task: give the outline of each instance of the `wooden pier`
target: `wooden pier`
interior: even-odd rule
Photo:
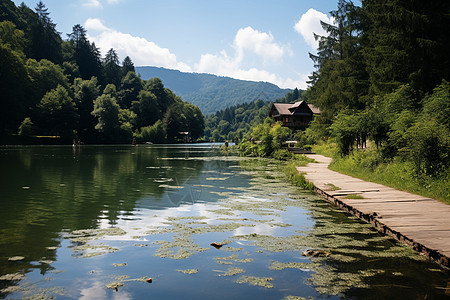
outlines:
[[[316,192],[322,195],[328,201],[348,212],[370,223],[379,231],[393,237],[399,241],[410,246],[415,250],[422,253],[443,267],[450,268],[450,206],[435,200],[395,189],[379,184],[368,182],[332,171],[327,168],[332,159],[321,155],[307,154],[310,158],[315,159],[318,163],[310,163],[306,166],[297,168],[305,177],[308,181],[314,184]],[[349,194],[359,195],[361,199],[346,199]]]

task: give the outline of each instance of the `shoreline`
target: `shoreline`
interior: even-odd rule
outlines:
[[[444,268],[450,269],[450,206],[436,200],[401,191],[379,184],[368,182],[327,169],[332,159],[321,155],[305,155],[314,159],[319,163],[310,163],[304,167],[297,167],[298,171],[303,174],[306,180],[314,185],[314,190],[330,203],[370,224],[378,231],[393,238],[417,251]],[[349,195],[357,195],[357,197],[349,197]]]

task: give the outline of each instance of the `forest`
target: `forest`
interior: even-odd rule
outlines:
[[[86,143],[130,143],[134,137],[138,142],[174,142],[180,139],[179,132],[190,132],[190,139],[195,140],[203,136],[204,124],[204,116],[198,107],[184,101],[169,89],[165,88],[163,82],[158,78],[143,80],[136,74],[134,65],[130,57],[126,57],[120,62],[117,52],[111,48],[103,58],[97,46],[87,39],[86,30],[79,24],[73,26],[72,32],[63,40],[42,1],[38,2],[34,10],[23,4],[17,7],[11,0],[1,0],[0,5],[0,102],[0,143],[46,143],[53,139],[53,143],[70,143],[74,140]]]
[[[334,137],[341,155],[348,156],[354,149],[366,147],[369,140],[377,150],[373,157],[372,166],[394,159],[413,162],[413,168],[417,174],[434,175],[448,174],[450,145],[450,61],[447,49],[450,47],[449,31],[450,23],[450,3],[446,1],[434,1],[428,4],[422,1],[384,0],[372,0],[362,1],[362,6],[355,6],[351,1],[339,0],[337,9],[331,13],[335,20],[334,24],[322,23],[322,27],[328,32],[328,36],[316,36],[319,46],[317,54],[310,55],[316,65],[316,70],[310,78],[310,88],[305,92],[306,99],[313,99],[315,104],[321,109],[322,113],[311,128],[319,138]]]
[[[335,20],[334,24],[320,23],[328,34],[324,36],[314,35],[319,44],[316,54],[310,53],[316,69],[310,77],[309,87],[302,95],[302,99],[320,108],[321,112],[305,131],[288,134],[277,129],[267,120],[251,128],[244,137],[257,139],[262,142],[256,146],[247,142],[240,144],[241,152],[265,156],[273,154],[283,140],[296,138],[303,147],[312,145],[314,150],[335,158],[329,168],[345,173],[419,193],[449,202],[450,153],[450,58],[448,51],[450,44],[450,1],[434,1],[430,3],[414,0],[363,0],[358,7],[352,1],[339,0],[337,9],[330,13]],[[219,119],[218,124],[227,124]]]
[[[141,78],[146,79],[157,77],[164,81],[165,85],[185,100],[199,107],[205,115],[210,114],[214,114],[220,110],[224,110],[229,107],[245,103],[253,102],[259,99],[266,101],[274,101],[285,96],[291,89],[282,89],[272,83],[259,81],[260,82],[243,80],[210,74],[200,73],[188,73],[164,68],[144,66],[137,66],[136,73],[140,74]]]
[[[247,138],[251,128],[259,124],[263,123],[268,116],[272,101],[263,101],[261,98],[256,101],[234,105],[218,111],[216,113],[207,115],[205,119],[205,126],[204,135],[206,140],[217,142],[222,142],[226,140],[237,142],[241,141],[245,138]],[[276,102],[285,103],[292,103],[301,98],[304,91],[295,88],[294,90],[289,92],[283,97],[276,100]]]

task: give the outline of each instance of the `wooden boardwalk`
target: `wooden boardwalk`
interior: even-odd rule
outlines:
[[[299,172],[303,173],[306,179],[314,184],[317,192],[322,195],[329,201],[350,213],[370,223],[379,231],[395,238],[401,242],[409,245],[444,267],[450,268],[450,206],[435,200],[395,189],[379,184],[368,182],[332,171],[327,168],[332,159],[321,155],[307,154],[310,158],[315,159],[318,163],[310,163],[306,166],[297,168]],[[346,199],[347,194],[356,194],[362,196],[362,199]]]

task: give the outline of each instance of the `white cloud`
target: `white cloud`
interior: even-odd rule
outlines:
[[[133,36],[129,34],[120,32],[107,27],[99,19],[88,19],[85,23],[85,28],[88,30],[97,31],[96,35],[89,34],[88,37],[90,41],[95,42],[96,46],[99,47],[103,55],[111,48],[115,49],[122,59],[127,56],[131,57],[135,65],[146,65],[170,68],[188,72],[192,69],[187,65],[181,62],[177,61],[176,55],[170,52],[169,49],[160,47],[153,42],[149,41],[145,38]]]
[[[199,63],[195,65],[195,71],[201,73],[207,73],[230,77],[244,80],[272,82],[282,88],[306,88],[307,75],[299,75],[299,79],[282,78],[266,70],[259,69],[255,67],[245,68],[243,65],[246,60],[243,56],[248,56],[254,54],[261,57],[265,63],[269,62],[278,63],[286,53],[290,53],[284,47],[274,43],[274,37],[270,34],[257,31],[250,27],[246,27],[238,30],[234,40],[234,44],[235,52],[234,56],[230,56],[224,49],[218,55],[210,54],[202,54]]]
[[[117,4],[121,1],[119,0],[108,0],[108,2],[107,0],[108,4]]]
[[[265,62],[270,61],[275,62],[280,60],[283,56],[285,52],[283,47],[273,42],[274,38],[271,33],[260,32],[249,26],[248,27],[239,29],[235,37],[234,44],[237,50],[239,59],[243,59],[244,51],[247,50],[260,56],[264,59]]]
[[[120,32],[106,26],[97,18],[86,19],[84,26],[89,32],[88,39],[99,47],[103,57],[110,48],[115,49],[121,59],[130,56],[136,66],[144,65],[162,67],[188,72],[208,73],[222,76],[226,76],[243,80],[271,82],[283,88],[306,88],[307,76],[301,75],[294,79],[290,78],[283,78],[266,70],[249,65],[249,61],[261,60],[265,66],[269,64],[278,65],[283,57],[290,54],[289,48],[274,42],[274,38],[270,33],[260,32],[250,27],[242,28],[237,31],[233,44],[234,53],[230,56],[224,49],[218,54],[202,54],[198,63],[193,68],[177,59],[176,55],[166,48],[160,47],[155,43],[144,38]]]
[[[224,50],[219,55],[207,54],[202,55],[199,63],[195,67],[195,71],[201,73],[206,73],[215,74],[221,76],[226,76],[243,80],[256,81],[263,81],[275,84],[282,88],[295,88],[306,89],[307,86],[306,81],[308,79],[308,75],[299,75],[299,79],[282,78],[268,71],[255,68],[245,69],[241,66],[241,63],[238,58],[230,58]]]
[[[334,18],[330,17],[323,13],[311,8],[306,13],[302,15],[299,21],[295,24],[294,29],[300,34],[301,34],[305,41],[309,46],[315,50],[318,48],[318,42],[314,38],[314,33],[323,36],[327,35],[327,32],[321,27],[320,21],[330,24],[334,23]]]
[[[100,2],[98,1],[100,0],[84,0],[83,4],[82,5],[89,8],[102,8],[102,6]]]
[[[105,26],[99,19],[94,18],[90,18],[88,19],[87,19],[84,25],[84,26],[86,30],[97,31],[109,31],[110,29]]]

